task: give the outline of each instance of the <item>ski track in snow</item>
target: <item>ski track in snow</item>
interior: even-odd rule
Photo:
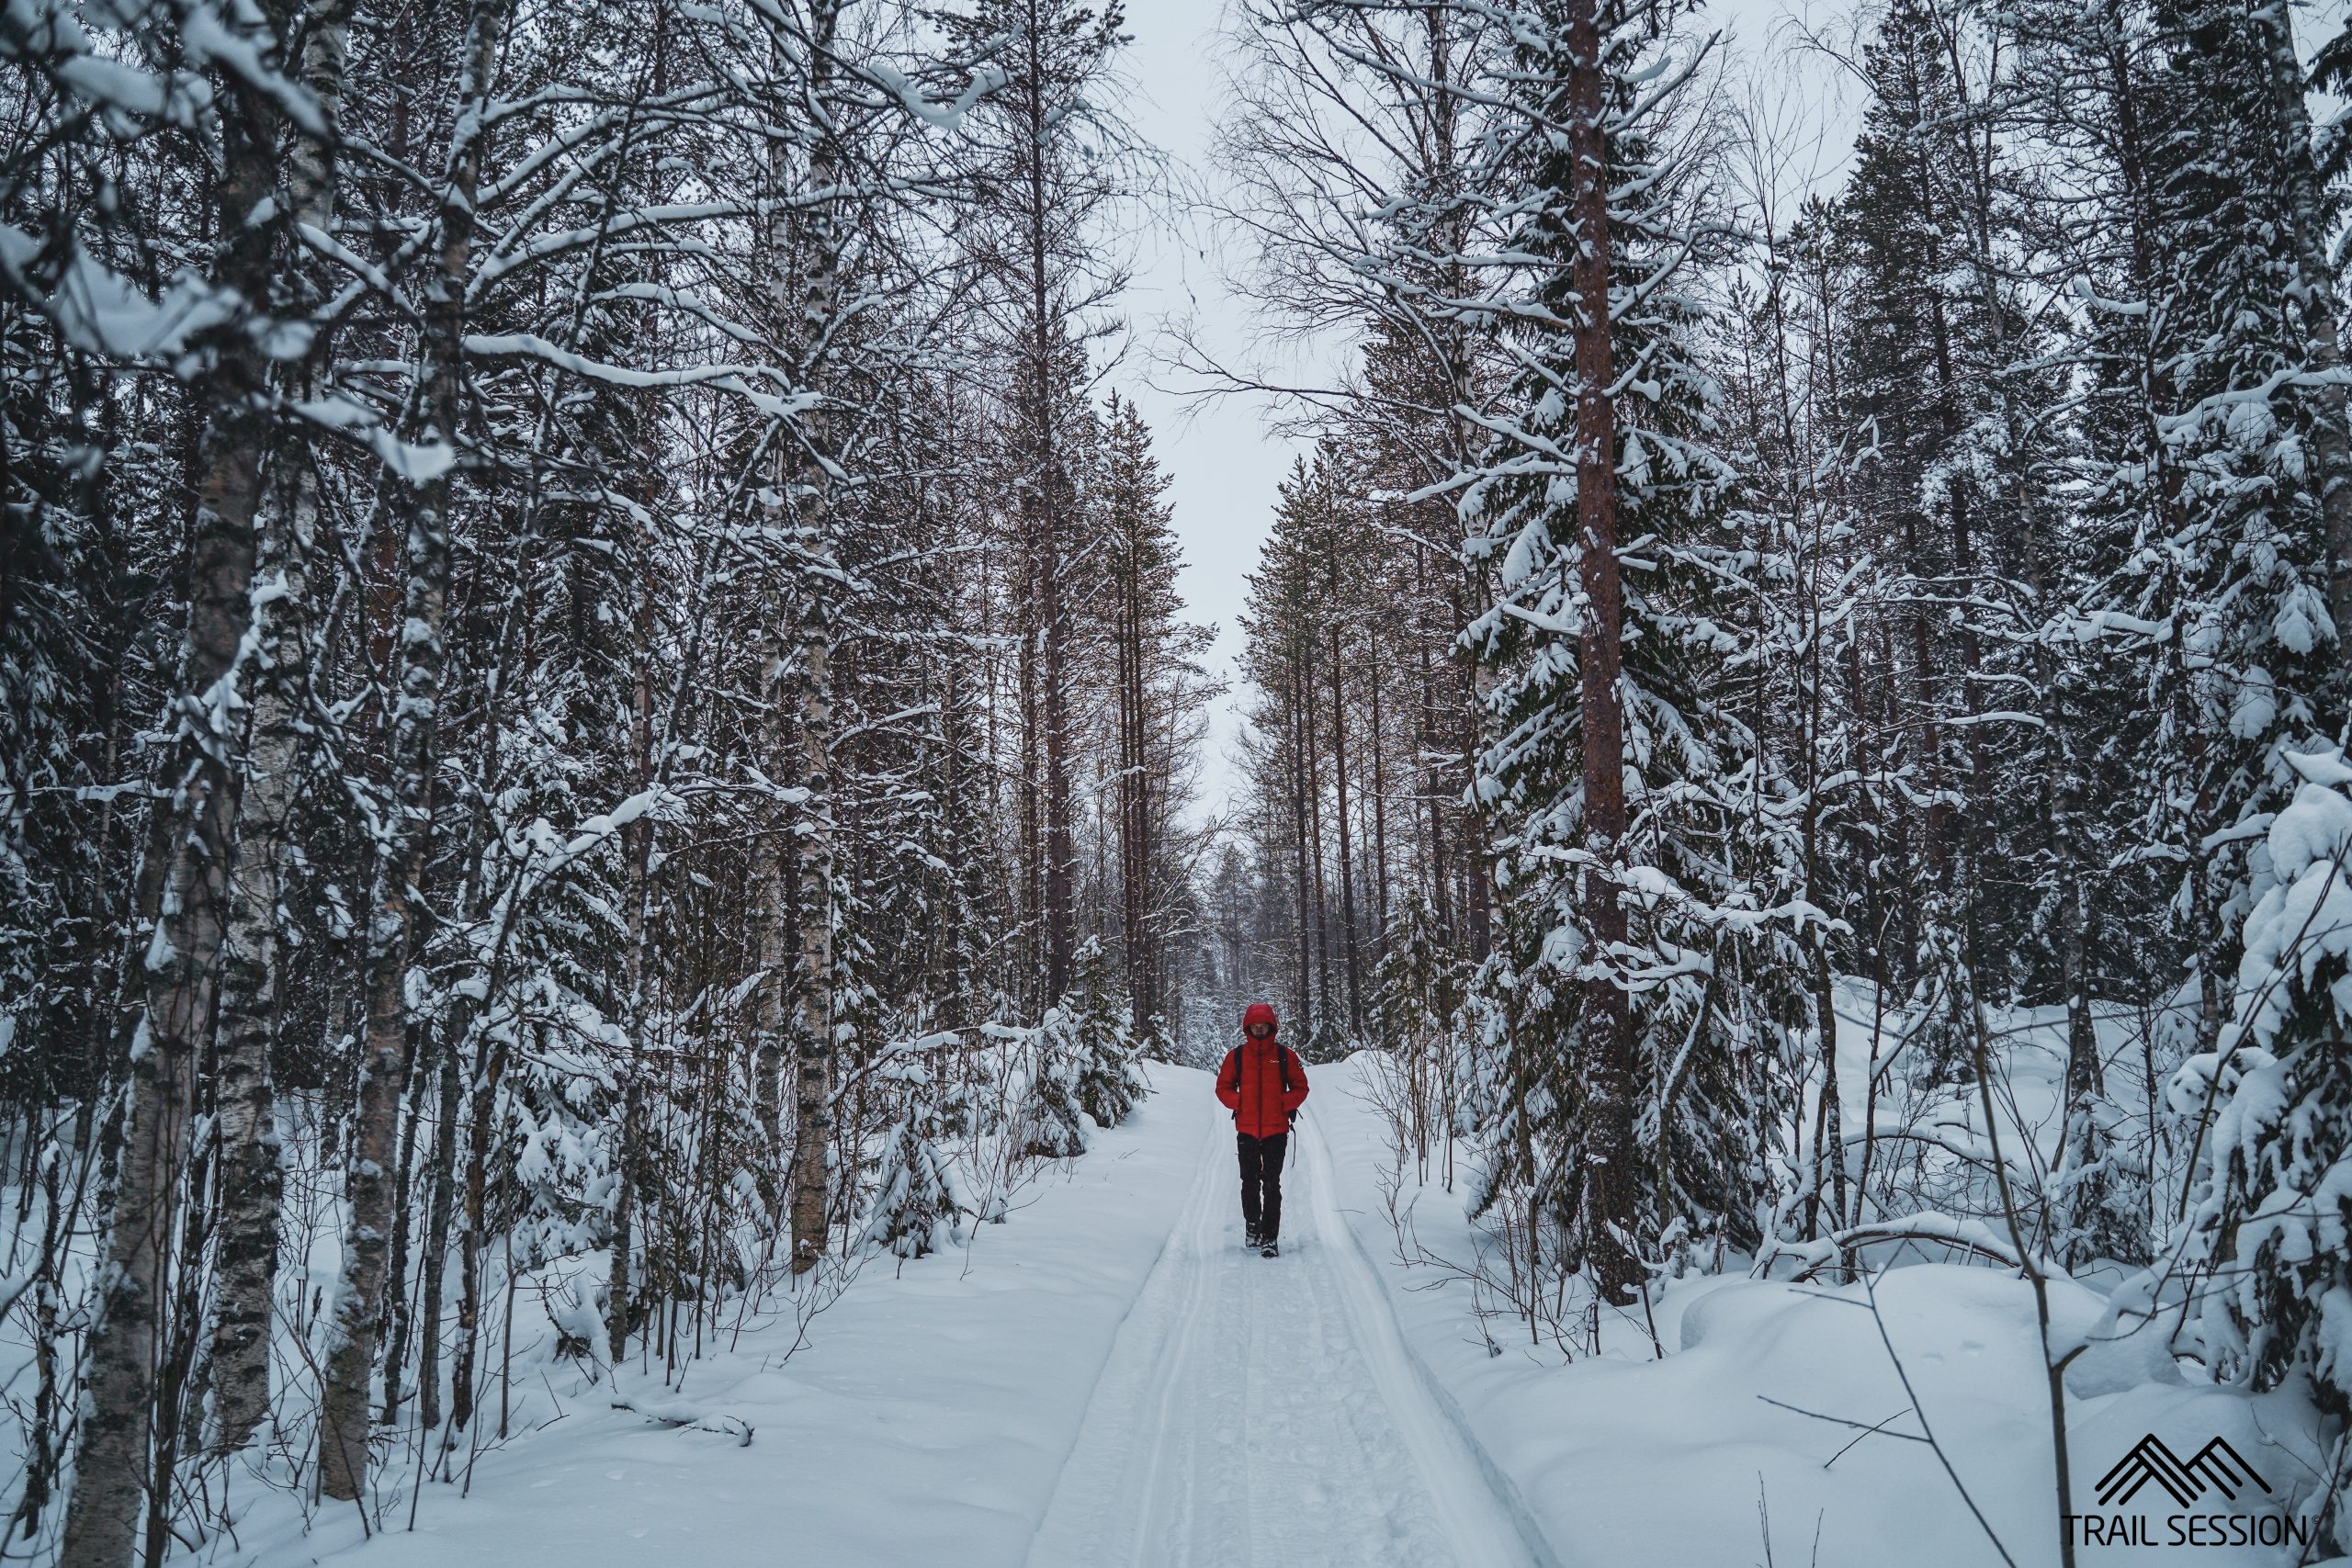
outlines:
[[[1247,1568],[1250,1565],[1442,1568],[1546,1568],[1518,1532],[1462,1436],[1423,1388],[1385,1301],[1333,1200],[1330,1158],[1310,1120],[1302,1122],[1285,1179],[1283,1256],[1271,1261],[1243,1248],[1230,1128],[1220,1117],[1204,1141],[1191,1192],[1159,1259],[1120,1329],[1029,1555],[1029,1568]]]

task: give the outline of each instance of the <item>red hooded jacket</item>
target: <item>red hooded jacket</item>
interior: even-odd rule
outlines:
[[[1308,1084],[1303,1064],[1295,1054],[1272,1037],[1261,1042],[1245,1034],[1244,1043],[1226,1055],[1216,1079],[1216,1096],[1234,1114],[1238,1133],[1261,1138],[1288,1132],[1291,1116],[1307,1097]],[[1244,1030],[1256,1023],[1278,1023],[1272,1006],[1258,1002],[1246,1010]]]

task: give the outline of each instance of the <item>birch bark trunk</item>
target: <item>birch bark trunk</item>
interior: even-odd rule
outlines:
[[[192,1064],[215,1027],[243,769],[229,742],[240,717],[239,660],[252,625],[256,516],[273,427],[266,401],[272,372],[252,318],[271,305],[271,272],[282,222],[252,220],[277,191],[284,114],[263,93],[234,86],[221,116],[223,163],[216,191],[220,243],[212,276],[244,310],[209,343],[210,365],[191,390],[201,423],[187,583],[187,607],[170,747],[150,834],[151,872],[141,874],[141,916],[152,933],[135,987],[141,1011],[130,1040],[128,1099],[96,1313],[89,1339],[85,1403],[60,1555],[61,1568],[123,1568],[138,1551],[146,1509],[161,1319],[173,1269],[180,1200],[189,1156]]]
[[[801,784],[808,792],[804,831],[798,843],[798,968],[795,1028],[795,1120],[790,1168],[791,1271],[804,1274],[821,1259],[829,1235],[834,1054],[833,905],[835,808],[833,767],[832,598],[841,577],[832,529],[831,422],[821,403],[803,417],[807,451],[797,532],[807,564],[797,652]],[[831,337],[840,296],[843,225],[833,203],[821,201],[806,209],[808,265],[803,324],[812,363],[803,380],[817,382],[815,361]],[[843,174],[833,94],[833,50],[842,6],[838,0],[822,0],[810,8],[809,107],[819,128],[808,171],[811,190],[835,190]]]
[[[277,916],[288,826],[299,785],[300,716],[307,691],[309,561],[316,533],[320,497],[316,466],[299,446],[288,451],[264,501],[257,548],[261,583],[256,602],[267,669],[255,686],[237,827],[240,851],[231,874],[215,1069],[221,1200],[215,1258],[217,1278],[210,1350],[214,1447],[227,1452],[248,1443],[267,1412],[269,1342],[281,1194],[270,1063],[281,1000]],[[300,80],[317,100],[326,136],[296,138],[285,154],[282,174],[295,222],[322,227],[332,213],[347,31],[355,0],[317,0],[303,10]],[[320,363],[324,344],[313,344],[310,364]]]

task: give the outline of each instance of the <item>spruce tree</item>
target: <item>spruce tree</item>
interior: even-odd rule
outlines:
[[[1073,1094],[1077,1106],[1103,1128],[1124,1121],[1148,1090],[1134,1065],[1141,1048],[1135,1032],[1131,1013],[1116,991],[1116,977],[1111,955],[1099,939],[1089,938],[1075,957],[1075,988],[1065,1003],[1075,1058]]]
[[[903,1259],[919,1258],[962,1241],[965,1218],[976,1211],[963,1192],[950,1157],[938,1146],[941,1135],[955,1131],[956,1109],[927,1066],[920,1066],[910,1087],[906,1111],[887,1136],[879,1173],[879,1185],[864,1234],[865,1243],[885,1248]]]
[[[2177,654],[2157,665],[2183,715],[2178,759],[2201,809],[2186,826],[2211,846],[2188,932],[2201,974],[2235,979],[2229,1025],[2205,1036],[2177,1087],[2205,1158],[2191,1237],[2219,1286],[2202,1317],[2208,1360],[2219,1373],[2264,1389],[2308,1374],[2317,1402],[2339,1418],[2352,1410],[2335,1314],[2347,1287],[2340,1199],[2334,1195],[2352,1145],[2352,1055],[2346,1051],[2342,892],[2352,818],[2340,745],[2347,710],[2345,503],[2352,499],[2335,314],[2336,265],[2318,238],[2335,230],[2338,197],[2317,182],[2290,14],[2189,0],[2155,7],[2172,48],[2166,72],[2176,115],[2158,152],[2171,368],[2181,410],[2165,432],[2181,459],[2177,533],[2132,564],[2166,589],[2163,609],[2178,623]],[[2323,1523],[2342,1545],[2352,1541],[2352,1488],[2337,1476]]]

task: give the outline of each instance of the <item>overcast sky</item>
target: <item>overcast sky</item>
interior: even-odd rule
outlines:
[[[1181,584],[1192,619],[1218,628],[1212,669],[1229,680],[1239,646],[1238,619],[1250,571],[1270,522],[1276,485],[1291,466],[1293,446],[1264,434],[1269,410],[1235,399],[1182,400],[1159,389],[1151,350],[1159,324],[1173,316],[1232,328],[1247,319],[1246,306],[1225,292],[1216,261],[1199,252],[1202,236],[1177,236],[1161,228],[1138,235],[1136,276],[1125,304],[1133,328],[1129,359],[1113,378],[1136,401],[1153,430],[1161,468],[1170,476],[1174,523],[1186,560]],[[1203,168],[1218,105],[1218,39],[1227,0],[1133,0],[1128,17],[1135,42],[1123,64],[1133,86],[1128,117],[1145,139],[1193,171]],[[1228,756],[1236,731],[1238,683],[1216,706],[1205,764],[1202,810],[1216,812],[1234,777]]]
[[[1246,583],[1269,525],[1277,486],[1300,447],[1266,432],[1272,410],[1240,397],[1183,400],[1161,389],[1151,350],[1158,325],[1170,317],[1194,319],[1213,343],[1231,352],[1247,348],[1250,306],[1226,290],[1217,260],[1202,253],[1203,236],[1182,239],[1160,227],[1137,235],[1134,283],[1125,301],[1132,347],[1111,380],[1137,403],[1154,432],[1161,467],[1170,476],[1174,526],[1186,557],[1181,586],[1193,620],[1217,627],[1212,668],[1234,686],[1214,714],[1200,809],[1215,813],[1238,780],[1231,756],[1244,693],[1232,673]],[[1220,38],[1228,0],[1129,0],[1128,21],[1135,41],[1123,64],[1132,84],[1127,118],[1145,139],[1198,175],[1204,175],[1213,124],[1220,109]],[[1777,112],[1831,123],[1830,159],[1851,140],[1842,107],[1821,102],[1822,84],[1795,78],[1816,73],[1783,59],[1749,68],[1759,90]],[[1722,0],[1710,10],[1744,58],[1755,59],[1807,0]],[[1809,12],[1815,20],[1841,14],[1842,0],[1813,0]]]

